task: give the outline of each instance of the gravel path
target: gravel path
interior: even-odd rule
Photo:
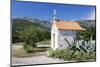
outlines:
[[[40,55],[31,57],[24,58],[20,58],[14,57],[12,55],[12,66],[19,65],[23,65],[36,64],[40,64],[53,63],[59,63],[64,62],[68,62],[70,61],[65,61],[61,59],[57,59],[49,57],[48,57],[46,52],[44,52]],[[22,48],[22,45],[18,46],[20,45],[13,45],[12,47],[12,51],[14,49]]]
[[[36,64],[41,64],[52,63],[56,63],[67,62],[69,61],[64,61],[60,59],[57,59],[51,58],[47,56],[33,56],[35,57],[27,58],[17,58],[13,57],[12,60],[12,65],[23,65]]]

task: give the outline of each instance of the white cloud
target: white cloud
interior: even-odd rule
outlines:
[[[83,20],[95,20],[95,11],[96,10],[92,11],[84,16],[82,19]]]
[[[92,11],[88,17],[88,19],[95,20],[95,11]]]

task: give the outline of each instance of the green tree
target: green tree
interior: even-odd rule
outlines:
[[[97,39],[96,38],[95,28],[91,27],[89,29],[87,26],[85,31],[78,31],[77,34],[77,40],[82,40],[82,39],[86,41],[90,41],[88,40],[92,37],[90,36],[93,36],[93,40]]]

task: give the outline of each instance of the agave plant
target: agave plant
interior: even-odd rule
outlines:
[[[71,49],[81,51],[85,53],[86,52],[95,52],[96,48],[95,49],[96,45],[95,47],[95,41],[92,40],[92,35],[89,41],[82,40],[78,40],[73,43],[73,46],[70,47]]]

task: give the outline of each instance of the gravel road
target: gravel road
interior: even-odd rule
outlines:
[[[12,65],[23,65],[36,64],[41,64],[52,63],[56,63],[67,62],[69,61],[64,61],[60,59],[57,59],[51,58],[47,56],[34,56],[36,57],[26,58],[17,58],[13,57],[12,60]]]
[[[65,61],[61,59],[57,59],[49,57],[48,57],[46,52],[44,53],[43,51],[43,54],[38,56],[29,57],[25,58],[21,58],[13,57],[12,55],[12,66],[19,65],[23,65],[36,64],[40,64],[53,63],[59,63],[64,62],[68,62],[70,61]],[[22,48],[22,46],[17,45],[13,45],[12,47],[12,51],[13,49]]]

